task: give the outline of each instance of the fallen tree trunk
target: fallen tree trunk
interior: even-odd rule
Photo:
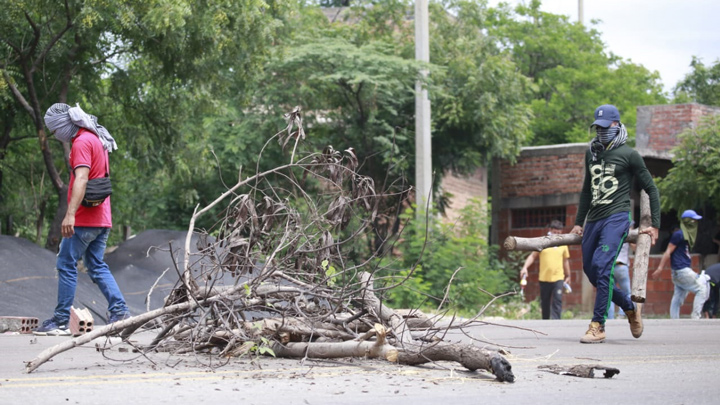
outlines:
[[[388,322],[392,327],[393,332],[400,341],[397,350],[397,362],[401,364],[415,365],[435,361],[454,361],[471,370],[483,369],[491,372],[501,381],[514,382],[514,376],[509,362],[497,352],[493,352],[467,344],[433,342],[416,344],[412,339],[409,329],[402,317],[381,303],[373,291],[373,279],[370,273],[362,273],[361,280],[366,287],[363,294],[364,302],[368,309],[381,316],[382,320]]]
[[[467,344],[434,344],[427,347],[420,347],[416,350],[400,349],[387,343],[346,341],[339,343],[315,343],[309,342],[281,344],[274,344],[272,348],[275,354],[280,357],[311,358],[345,358],[349,357],[372,358],[381,358],[391,362],[407,365],[417,365],[437,361],[449,361],[456,362],[469,370],[473,371],[481,369],[490,371],[500,381],[513,383],[515,378],[508,361],[498,353]]]
[[[541,251],[546,248],[567,245],[580,245],[582,242],[582,236],[574,234],[555,234],[540,237],[528,238],[509,236],[504,241],[503,246],[506,250],[513,251]],[[629,234],[626,241],[630,243],[635,243],[638,238],[638,233],[637,229],[632,229]]]
[[[633,272],[631,296],[631,300],[638,303],[644,303],[646,300],[647,282],[650,248],[652,243],[651,236],[647,234],[640,234],[637,239],[635,252],[635,256],[633,268]],[[640,229],[650,228],[652,224],[649,195],[642,189],[640,203]]]

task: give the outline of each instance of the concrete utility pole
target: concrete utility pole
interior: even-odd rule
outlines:
[[[429,207],[431,203],[432,175],[431,142],[431,112],[427,89],[423,87],[419,80],[416,84],[415,121],[416,135],[415,139],[416,143],[416,203],[419,207]],[[415,7],[415,38],[416,60],[429,63],[429,41],[428,0],[416,0]],[[427,76],[428,72],[423,70],[423,75]]]
[[[578,0],[578,22],[581,24],[585,23],[583,21],[583,0]]]

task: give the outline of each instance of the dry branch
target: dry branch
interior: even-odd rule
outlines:
[[[454,361],[470,370],[489,370],[501,381],[515,381],[509,362],[496,352],[466,344],[444,341],[444,333],[453,328],[467,334],[464,328],[477,324],[473,320],[450,326],[440,325],[441,317],[430,319],[411,313],[395,311],[382,302],[381,292],[401,285],[408,276],[397,277],[404,269],[393,270],[388,265],[379,270],[374,265],[382,248],[353,265],[346,255],[350,244],[371,236],[376,219],[396,212],[390,204],[382,204],[383,199],[407,194],[407,189],[399,188],[377,191],[372,179],[358,173],[359,163],[353,148],[340,152],[327,145],[321,152],[303,155],[298,145],[305,136],[298,108],[288,115],[288,127],[269,139],[258,157],[260,163],[265,148],[275,139],[281,145],[293,144],[290,163],[246,177],[204,208],[197,207],[191,218],[180,265],[176,265],[178,282],[165,301],[164,307],[101,328],[48,349],[27,364],[27,372],[31,372],[57,354],[102,336],[118,336],[128,340],[140,327],[153,328],[156,334],[150,345],[138,347],[145,352],[156,350],[174,353],[199,353],[223,358],[272,352],[277,356],[326,358],[333,357],[373,357],[410,365],[439,361]],[[197,219],[214,207],[222,207],[224,214],[212,229],[195,229]],[[401,280],[395,284],[376,289],[372,283],[376,276]],[[192,252],[190,240],[197,235],[197,249]],[[386,205],[389,212],[380,211]]]

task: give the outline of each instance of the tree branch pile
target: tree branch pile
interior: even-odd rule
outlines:
[[[360,248],[374,245],[361,242],[371,236],[373,222],[382,215],[383,199],[409,193],[397,182],[388,182],[379,193],[372,179],[359,173],[360,164],[352,147],[340,153],[329,145],[321,152],[301,155],[302,141],[305,137],[300,112],[297,108],[287,115],[288,126],[269,140],[261,152],[254,175],[243,179],[206,207],[196,209],[191,219],[182,262],[177,265],[180,280],[163,307],[95,330],[48,349],[26,365],[29,373],[56,354],[88,342],[97,337],[116,335],[128,340],[140,327],[151,328],[157,333],[151,343],[140,349],[145,352],[154,350],[175,353],[201,353],[226,359],[250,353],[305,358],[366,357],[413,365],[434,361],[454,361],[470,370],[486,369],[502,381],[515,381],[509,362],[497,352],[472,345],[444,341],[448,328],[462,329],[473,322],[447,327],[414,311],[402,313],[383,304],[383,291],[401,285],[407,278],[394,279],[392,270],[379,267],[380,250],[366,252],[357,260]],[[272,141],[278,141],[284,150],[293,147],[289,164],[262,171],[263,153]],[[195,224],[200,215],[215,213],[217,221],[213,229],[196,229]],[[193,234],[198,240],[195,252],[191,254],[190,243]],[[376,279],[381,279],[384,287],[376,288]]]

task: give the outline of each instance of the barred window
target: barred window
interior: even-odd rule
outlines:
[[[548,226],[552,220],[559,220],[565,225],[566,211],[566,207],[549,207],[520,209],[513,209],[511,212],[511,228],[515,229],[524,228],[543,228]]]

